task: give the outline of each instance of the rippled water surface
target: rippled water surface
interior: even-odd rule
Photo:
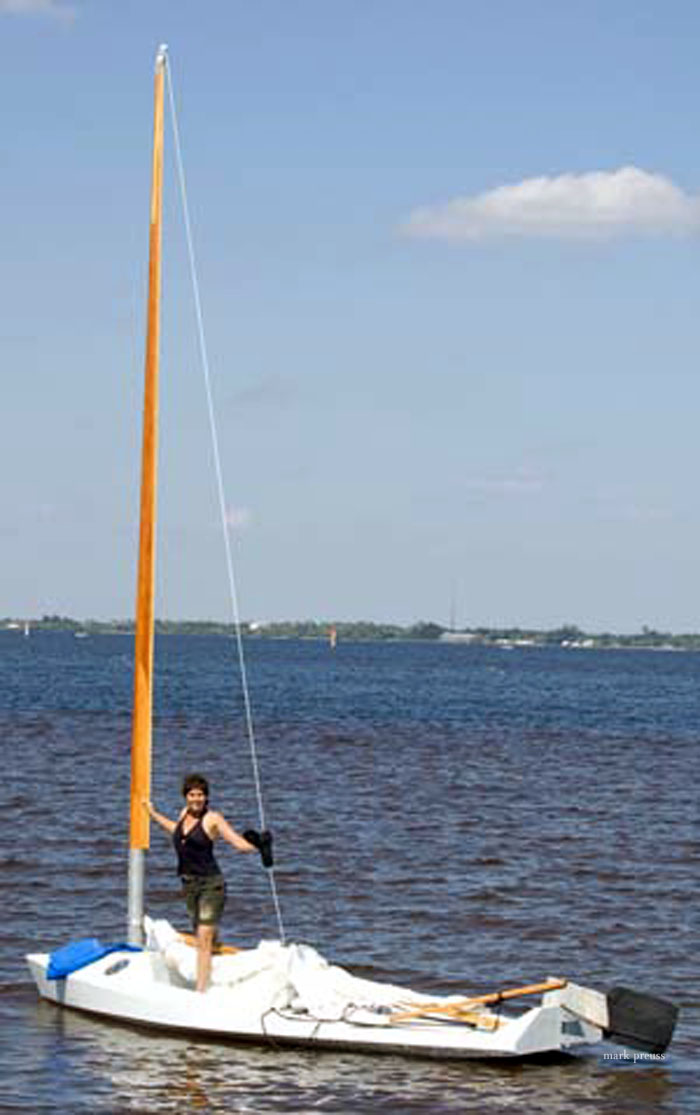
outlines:
[[[700,1113],[700,991],[698,987],[698,771],[700,764],[700,654],[490,649],[432,644],[324,644],[296,641],[248,643],[247,654],[268,820],[275,833],[281,906],[288,938],[310,942],[330,959],[365,975],[428,990],[478,992],[561,974],[603,989],[619,983],[662,995],[682,1004],[676,1037],[663,1063],[603,1058],[612,1045],[548,1063],[511,1066],[449,1064],[200,1043],[134,1031],[66,1012],[38,1000],[22,961],[23,953],[89,934],[115,940],[124,937],[132,642],[126,637],[0,632],[0,713],[6,826],[2,857],[5,915],[0,923],[0,1112],[403,1112]],[[201,768],[213,784],[213,804],[240,828],[257,822],[254,787],[230,640],[189,636],[159,641],[153,798],[161,810],[176,814],[182,773]],[[277,933],[274,909],[257,857],[238,857],[224,849],[220,856],[230,887],[224,934],[243,946]],[[185,925],[168,840],[155,830],[148,865],[148,912]]]

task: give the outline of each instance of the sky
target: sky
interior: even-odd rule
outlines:
[[[167,42],[183,154],[241,616],[247,620],[308,619],[550,628],[571,622],[588,631],[700,630],[700,376],[700,6],[690,0],[375,0],[198,0],[0,0],[0,355],[3,388],[0,485],[0,617],[125,618],[134,610],[153,69],[157,46]],[[229,590],[170,121],[167,122],[157,613],[168,619],[229,619]]]

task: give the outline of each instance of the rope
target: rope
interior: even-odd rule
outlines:
[[[165,68],[173,131],[176,162],[182,206],[196,317],[200,356],[203,371],[215,468],[218,499],[224,543],[231,607],[244,705],[246,725],[261,829],[267,828],[257,753],[252,711],[242,637],[238,596],[232,551],[226,515],[226,502],[209,364],[188,202],[170,66],[166,56]],[[282,943],[285,944],[285,933],[273,867],[266,871],[270,884],[271,892]]]

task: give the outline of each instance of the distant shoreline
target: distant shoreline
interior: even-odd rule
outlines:
[[[588,633],[571,624],[549,630],[480,627],[452,630],[432,622],[422,622],[407,626],[361,621],[309,621],[279,621],[267,623],[245,622],[241,624],[242,636],[253,639],[282,639],[291,638],[328,641],[333,644],[352,641],[429,641],[452,645],[473,645],[514,648],[562,647],[569,649],[619,649],[700,650],[700,634],[661,632],[644,626],[639,634]],[[56,615],[46,615],[38,619],[0,618],[0,629],[25,634],[37,631],[72,631],[79,637],[101,634],[133,634],[134,626],[131,620],[82,620]],[[232,636],[236,633],[233,624],[214,621],[172,621],[156,620],[156,633],[160,635],[178,634]]]

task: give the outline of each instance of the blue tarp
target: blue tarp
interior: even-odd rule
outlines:
[[[103,944],[99,939],[92,937],[72,942],[56,950],[50,954],[47,970],[47,979],[61,979],[73,972],[115,951],[141,951],[140,946],[121,943]]]

